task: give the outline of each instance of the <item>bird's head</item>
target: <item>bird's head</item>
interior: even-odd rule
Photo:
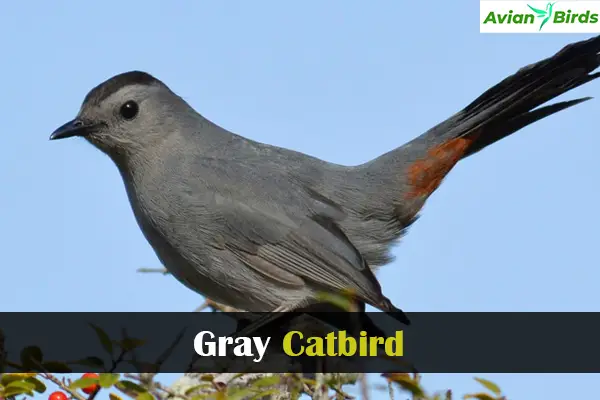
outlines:
[[[189,106],[163,83],[148,73],[137,71],[131,71],[114,76],[92,89],[86,96],[76,117],[55,130],[49,138],[53,140],[75,137],[82,137],[111,157],[116,160],[153,145],[177,128],[178,115],[186,113]]]

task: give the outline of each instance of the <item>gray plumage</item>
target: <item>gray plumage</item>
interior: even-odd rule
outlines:
[[[390,248],[416,219],[426,200],[458,161],[540,119],[589,99],[583,98],[535,109],[559,95],[596,78],[591,72],[599,65],[600,40],[599,36],[569,46],[550,58],[524,68],[493,87],[461,111],[408,143],[367,163],[352,167],[333,164],[298,152],[253,141],[223,129],[201,115],[160,81],[145,72],[134,71],[118,75],[99,85],[87,95],[76,119],[59,128],[51,138],[83,136],[112,159],[119,169],[138,224],[161,261],[172,274],[189,288],[218,302],[249,311],[286,310],[308,304],[319,290],[338,293],[350,290],[358,300],[388,312],[399,312],[384,295],[371,269],[390,263]],[[134,118],[124,118],[123,108],[129,102],[129,112],[138,107]]]

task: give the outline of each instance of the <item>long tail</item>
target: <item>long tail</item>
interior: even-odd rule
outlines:
[[[489,89],[457,114],[428,131],[415,140],[424,140],[431,144],[425,157],[414,162],[409,168],[409,183],[413,190],[409,197],[427,197],[437,188],[445,176],[457,162],[508,136],[524,127],[548,116],[590,99],[591,97],[580,98],[535,108],[558,96],[597,78],[600,73],[592,73],[600,64],[600,35],[593,38],[568,45],[553,56],[525,67]]]
[[[481,132],[462,158],[469,156],[526,126],[553,114],[592,98],[587,97],[556,103],[536,109],[535,108],[556,97],[599,77],[600,73],[592,73],[600,64],[600,35],[593,38],[568,45],[551,57],[520,69],[517,73],[505,79],[485,92],[463,110],[469,126],[462,136],[472,135],[479,131]]]

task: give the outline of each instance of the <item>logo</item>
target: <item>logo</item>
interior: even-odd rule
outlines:
[[[513,1],[480,0],[480,32],[489,33],[600,33],[600,0],[584,1],[557,1],[553,2],[539,1]]]
[[[540,10],[535,8],[528,4],[529,8],[536,13],[538,18],[543,18],[542,22],[541,22],[539,30],[541,31],[542,28],[551,17],[552,15],[552,8],[555,3],[547,3],[546,8],[545,10]]]

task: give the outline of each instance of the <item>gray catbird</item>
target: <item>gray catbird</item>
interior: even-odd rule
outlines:
[[[408,323],[404,315],[383,295],[372,269],[390,262],[390,247],[416,219],[425,202],[458,161],[538,120],[589,99],[581,98],[536,108],[550,100],[599,76],[593,72],[599,65],[600,35],[565,47],[554,56],[523,68],[487,91],[461,111],[404,145],[362,165],[351,167],[332,164],[301,153],[253,141],[227,131],[203,117],[159,80],[144,72],[134,71],[114,76],[91,90],[87,95],[76,118],[57,129],[50,139],[81,136],[108,155],[119,168],[138,224],[164,266],[187,287],[222,304],[249,311],[288,311],[314,303],[318,292],[347,293],[362,304],[367,303]]]

